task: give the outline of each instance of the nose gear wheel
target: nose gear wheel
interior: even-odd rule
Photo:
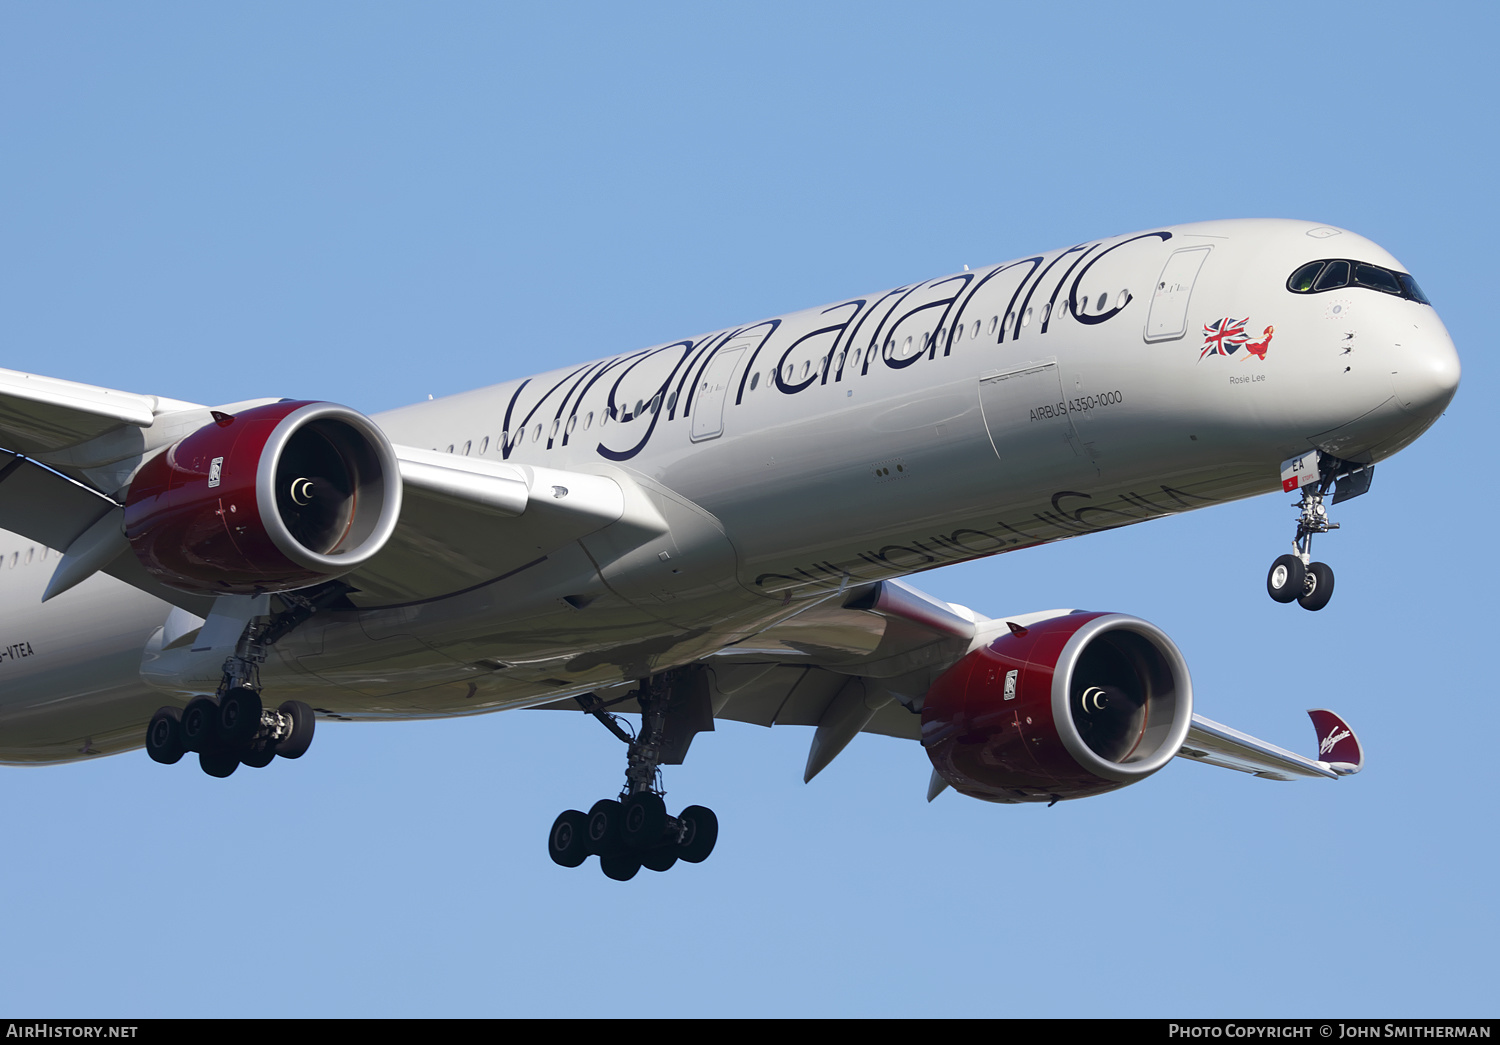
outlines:
[[[1300,499],[1293,503],[1299,512],[1292,553],[1280,556],[1272,564],[1267,577],[1267,590],[1270,597],[1281,604],[1295,602],[1310,611],[1322,610],[1328,603],[1334,591],[1334,573],[1325,563],[1313,561],[1311,551],[1312,537],[1340,528],[1340,524],[1329,521],[1324,499],[1332,492],[1334,504],[1367,492],[1372,481],[1373,467],[1345,461],[1320,451],[1315,451],[1318,473],[1317,480],[1307,480],[1300,487]],[[1310,454],[1296,460],[1300,472],[1314,457]],[[1289,460],[1283,467],[1283,475],[1288,475]]]

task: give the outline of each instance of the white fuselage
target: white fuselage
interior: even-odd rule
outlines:
[[[1442,412],[1458,383],[1458,357],[1432,306],[1360,286],[1297,295],[1287,278],[1306,261],[1341,257],[1401,270],[1383,249],[1354,234],[1296,221],[1229,221],[1183,226],[1085,243],[376,415],[392,442],[493,460],[630,477],[672,526],[667,535],[615,556],[607,529],[496,578],[438,547],[429,562],[436,598],[365,589],[350,608],[320,614],[276,645],[263,675],[267,696],[296,695],[324,712],[351,717],[417,717],[522,707],[617,684],[707,656],[849,586],[1279,489],[1279,463],[1314,446],[1349,461],[1376,462],[1410,443]],[[152,672],[154,652],[197,621],[102,574],[42,606],[38,599],[58,555],[16,538],[0,569],[0,650],[24,642],[21,654],[0,657],[0,761],[56,761],[137,745],[150,712],[196,687]],[[1244,328],[1240,337],[1212,337],[1221,321]]]

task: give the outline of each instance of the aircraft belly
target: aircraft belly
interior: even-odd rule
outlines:
[[[140,746],[146,720],[164,700],[140,680],[141,651],[171,611],[168,605],[104,574],[96,575],[44,604],[39,599],[60,557],[35,547],[30,563],[24,560],[30,546],[24,539],[6,533],[0,536],[6,547],[20,547],[14,567],[7,554],[0,606],[0,763],[65,762]]]
[[[262,674],[268,696],[295,696],[322,710],[351,717],[386,717],[490,711],[531,704],[634,680],[664,668],[698,659],[751,633],[780,610],[748,594],[735,583],[732,556],[687,579],[697,588],[675,592],[634,590],[629,600],[603,581],[576,544],[522,574],[454,596],[383,609],[333,613],[312,620],[274,646]],[[623,571],[613,579],[627,589],[632,579]],[[664,561],[651,554],[647,563],[681,562],[675,555]]]

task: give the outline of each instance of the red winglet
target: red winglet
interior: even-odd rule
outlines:
[[[1324,709],[1315,709],[1308,712],[1318,736],[1318,759],[1329,764],[1334,771],[1346,775],[1359,772],[1363,766],[1363,751],[1352,729],[1334,712]]]

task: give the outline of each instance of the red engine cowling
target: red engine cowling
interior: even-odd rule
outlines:
[[[1182,654],[1165,634],[1147,622],[1123,614],[1079,612],[1021,627],[970,653],[937,679],[927,694],[922,714],[922,742],[937,772],[955,789],[969,796],[1002,803],[1045,802],[1096,795],[1133,783],[1157,771],[1176,754],[1186,737],[1192,714],[1191,682]]]
[[[174,588],[201,593],[254,593],[295,589],[340,576],[369,560],[389,539],[400,513],[402,486],[396,457],[388,439],[371,420],[348,408],[331,403],[287,401],[220,416],[146,463],[132,481],[124,506],[126,535],[147,572]]]

